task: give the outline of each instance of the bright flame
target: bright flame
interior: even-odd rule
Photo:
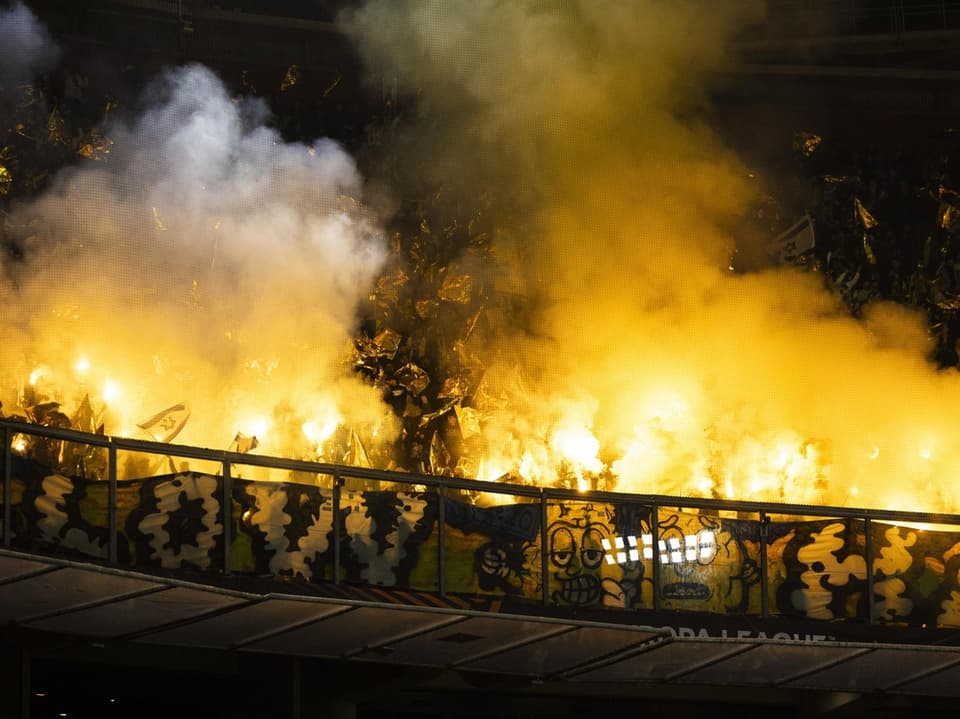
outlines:
[[[239,431],[248,436],[255,437],[262,442],[272,424],[269,418],[262,416],[252,416],[240,421],[238,425]]]
[[[683,425],[690,420],[691,407],[687,398],[680,392],[671,388],[661,387],[650,392],[645,401],[641,405],[641,414],[653,421],[657,421],[663,426],[673,428]]]
[[[533,484],[539,484],[544,476],[546,469],[537,459],[532,451],[525,451],[519,461],[518,472],[521,477]]]
[[[587,427],[574,425],[557,428],[551,435],[550,444],[560,457],[567,460],[575,466],[593,472],[599,472],[602,468],[602,463],[597,456],[600,448],[600,444]]]
[[[311,420],[303,423],[301,428],[303,433],[312,444],[317,445],[321,444],[331,437],[339,424],[335,421],[329,421],[323,424]]]
[[[91,364],[88,358],[83,354],[77,361],[74,367],[75,371],[79,374],[83,374],[91,368]]]
[[[714,485],[713,481],[708,477],[702,477],[694,483],[700,495],[705,496],[709,496]]]
[[[476,479],[483,481],[494,481],[504,476],[510,470],[510,465],[504,462],[489,458],[481,458],[478,467]]]
[[[101,393],[103,400],[109,403],[117,400],[123,395],[120,385],[115,381],[111,379],[106,379],[104,382]]]

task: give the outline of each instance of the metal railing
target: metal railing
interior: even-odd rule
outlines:
[[[9,548],[13,544],[12,499],[14,437],[24,435],[81,444],[106,450],[107,516],[109,542],[106,560],[113,564],[118,562],[118,452],[134,452],[163,457],[185,458],[217,463],[223,482],[219,500],[223,513],[223,573],[231,574],[231,552],[235,519],[231,516],[234,472],[237,467],[257,467],[332,477],[333,545],[333,583],[342,583],[340,521],[342,517],[341,492],[349,480],[364,480],[408,487],[415,492],[430,488],[438,496],[437,541],[438,593],[446,594],[445,500],[451,492],[495,494],[539,505],[539,532],[542,593],[539,600],[549,606],[547,514],[552,502],[636,504],[648,509],[654,546],[661,535],[658,525],[660,510],[694,510],[716,516],[747,516],[759,523],[761,618],[770,616],[767,528],[773,518],[859,520],[864,524],[867,595],[873,597],[875,571],[871,533],[872,523],[948,525],[960,533],[960,515],[898,510],[872,509],[641,494],[573,490],[495,483],[452,477],[415,474],[249,454],[86,433],[8,420],[0,420],[3,437],[3,514],[2,547]],[[654,549],[648,558],[652,564],[653,610],[661,608],[660,582],[661,552]],[[870,600],[868,621],[875,621],[873,604]]]

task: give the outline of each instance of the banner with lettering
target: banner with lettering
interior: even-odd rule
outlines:
[[[783,619],[872,621],[905,626],[960,627],[960,527],[919,528],[872,522],[869,536],[873,594],[869,596],[865,524],[862,520],[785,518],[763,525],[757,520],[721,517],[715,513],[660,508],[653,523],[650,506],[632,503],[550,500],[544,508],[537,501],[482,506],[470,494],[397,484],[341,487],[336,514],[332,482],[319,479],[291,482],[231,478],[229,557],[224,529],[223,477],[207,473],[186,471],[117,483],[117,562],[134,568],[223,572],[228,561],[232,573],[311,583],[332,581],[335,564],[339,566],[341,582],[352,584],[499,597],[569,607],[699,613],[753,617],[763,614],[763,565],[766,560],[766,615]],[[108,483],[51,473],[35,461],[14,457],[10,497],[12,546],[23,550],[107,560],[109,547]]]

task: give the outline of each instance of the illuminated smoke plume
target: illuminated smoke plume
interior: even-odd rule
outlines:
[[[342,20],[354,35],[375,77],[397,77],[418,100],[424,123],[411,126],[401,151],[420,156],[432,180],[469,198],[499,187],[519,212],[499,234],[497,277],[512,277],[534,303],[535,318],[521,333],[502,328],[498,344],[486,347],[488,390],[509,402],[483,406],[487,479],[512,470],[532,481],[555,482],[560,464],[586,478],[613,474],[618,490],[958,511],[960,385],[955,371],[939,373],[924,359],[929,344],[921,318],[900,307],[876,305],[862,323],[850,318],[817,276],[784,269],[737,275],[728,269],[738,221],[752,198],[746,171],[706,126],[705,81],[716,66],[730,59],[726,48],[739,27],[759,16],[753,3],[675,1],[466,2],[371,0]]]
[[[40,24],[28,8],[19,2],[15,2],[9,7],[0,9],[0,95],[4,95],[19,83],[30,81],[39,72],[43,71],[55,61],[59,53],[44,26]]]
[[[4,314],[2,361],[3,387],[62,402],[67,413],[88,393],[96,410],[104,409],[108,433],[143,436],[136,426],[162,409],[185,401],[193,414],[177,441],[226,448],[238,432],[258,436],[262,452],[313,457],[311,446],[328,436],[339,423],[387,438],[391,430],[375,391],[351,376],[348,350],[358,302],[381,265],[384,251],[378,229],[361,204],[362,181],[352,159],[331,140],[287,144],[267,123],[267,109],[259,100],[233,100],[209,69],[193,66],[170,71],[150,90],[151,108],[133,121],[107,128],[115,144],[109,160],[62,170],[41,197],[14,208],[9,225],[18,234],[25,258],[6,262],[2,291]],[[3,400],[7,413],[20,399],[8,393]]]

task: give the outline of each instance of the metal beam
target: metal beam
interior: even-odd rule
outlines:
[[[319,617],[311,617],[307,619],[285,625],[281,627],[272,629],[231,645],[231,649],[240,649],[262,641],[276,637],[289,632],[299,630],[355,610],[360,607],[355,606],[344,606],[339,609],[329,612]]]
[[[490,492],[490,483],[485,481],[380,470],[240,453],[90,434],[76,431],[45,427],[11,420],[0,420],[0,425],[18,432],[104,447],[115,445],[118,450],[123,450],[197,459],[243,466],[255,466],[378,481],[439,487],[475,492]],[[497,486],[496,492],[512,496],[564,501],[625,502],[650,505],[682,506],[686,508],[722,510],[780,515],[831,518],[871,518],[875,520],[960,525],[960,514],[944,514],[910,511],[809,505],[657,495],[542,488],[532,486],[503,484]]]
[[[24,625],[91,609],[121,601],[169,591],[173,587],[159,585],[105,597],[49,611],[27,616],[16,621],[17,624]]]
[[[701,670],[710,667],[739,655],[744,654],[757,648],[764,645],[760,643],[736,644],[732,650],[722,654],[694,664],[676,672],[667,675],[663,680],[667,682],[673,682],[680,678]]]
[[[478,653],[469,657],[460,659],[449,666],[454,667],[463,667],[471,663],[527,646],[549,639],[578,630],[580,627],[567,625],[550,632],[546,632],[533,637],[529,637],[506,644],[493,649]]]
[[[132,640],[186,626],[258,604],[266,600],[265,596],[260,598],[250,599],[243,603],[219,608],[186,618],[176,620],[144,629],[119,637],[123,640]]]
[[[3,521],[2,546],[7,547],[11,546],[12,532],[12,448],[12,442],[14,431],[10,426],[5,426],[4,431],[3,466],[4,470],[3,479]]]
[[[20,574],[10,577],[0,578],[0,586],[14,583],[57,571],[62,568],[58,566],[48,566],[43,568]]]
[[[357,656],[366,652],[388,647],[392,644],[401,642],[461,623],[471,618],[468,616],[460,616],[458,617],[452,617],[447,621],[437,624],[432,624],[427,627],[422,627],[408,632],[390,636],[382,641],[366,645],[357,649],[347,651],[341,657],[347,659]]]
[[[889,692],[903,686],[935,675],[952,668],[960,664],[960,657],[958,657],[945,663],[908,676],[884,687],[882,691]]]
[[[660,636],[646,638],[626,647],[594,658],[580,664],[569,667],[548,678],[553,679],[566,679],[589,671],[593,671],[631,659],[641,654],[653,651],[659,647],[671,642],[671,638]]]
[[[817,673],[862,656],[876,652],[875,648],[866,648],[859,651],[852,651],[839,657],[835,657],[816,665],[774,681],[774,686],[780,686]]]

